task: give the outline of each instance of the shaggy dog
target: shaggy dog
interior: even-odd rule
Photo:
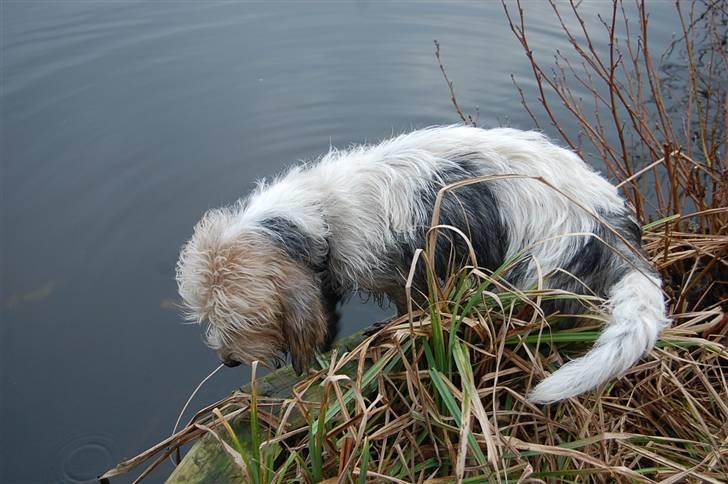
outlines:
[[[415,251],[424,246],[437,192],[448,184],[478,176],[517,174],[527,177],[503,178],[471,184],[447,193],[441,204],[440,223],[454,226],[469,235],[479,266],[492,270],[518,254],[527,256],[505,276],[517,288],[531,288],[541,280],[550,287],[607,297],[611,316],[594,347],[584,356],[570,362],[539,384],[529,396],[533,402],[553,402],[585,392],[627,369],[653,347],[662,329],[668,324],[660,278],[640,253],[640,229],[617,189],[591,169],[574,153],[555,145],[538,133],[503,128],[487,130],[461,126],[425,128],[375,145],[331,151],[315,163],[295,167],[271,183],[262,182],[252,194],[231,207],[209,210],[196,226],[191,239],[182,249],[177,268],[177,283],[191,321],[206,322],[206,340],[228,366],[259,360],[272,365],[290,353],[295,370],[300,373],[309,367],[316,352],[335,336],[338,319],[336,304],[357,290],[392,300],[400,314],[406,313],[405,280]],[[467,256],[467,244],[454,240],[436,247],[437,267],[443,270],[453,253],[461,261]],[[413,285],[426,293],[422,272]]]

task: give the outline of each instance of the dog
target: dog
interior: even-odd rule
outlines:
[[[257,360],[273,365],[290,353],[294,369],[300,374],[309,367],[316,352],[330,343],[338,328],[337,303],[358,290],[393,302],[399,314],[407,313],[405,283],[416,249],[424,247],[438,191],[452,183],[486,175],[493,178],[449,191],[441,200],[439,222],[467,233],[479,267],[492,270],[519,254],[522,260],[505,276],[515,288],[530,288],[547,276],[548,286],[584,294],[588,290],[607,299],[611,315],[593,348],[584,356],[567,363],[535,387],[529,395],[531,402],[548,403],[582,394],[626,370],[652,348],[668,322],[660,277],[640,253],[640,228],[617,188],[591,169],[575,153],[554,144],[538,132],[506,128],[486,129],[458,125],[422,129],[372,145],[357,146],[340,151],[333,148],[317,162],[296,166],[271,182],[260,182],[252,194],[229,207],[209,210],[195,226],[193,236],[182,248],[175,275],[189,321],[205,322],[207,343],[228,367]],[[450,242],[436,245],[437,269],[443,268],[453,255],[461,260],[467,257],[469,246],[453,237]],[[413,285],[426,293],[426,282],[420,273]]]

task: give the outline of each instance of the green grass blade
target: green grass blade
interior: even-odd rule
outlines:
[[[437,391],[458,427],[462,426],[461,410],[455,398],[449,390],[447,386],[444,382],[445,377],[434,369],[430,369],[429,372],[431,378]],[[468,443],[476,458],[480,465],[487,465],[487,460],[473,434],[469,432],[468,437]]]
[[[370,454],[369,445],[369,441],[368,436],[365,436],[361,453],[361,458],[359,478],[359,484],[366,484],[367,480],[367,476],[368,466]]]
[[[298,453],[295,451],[291,452],[286,460],[277,471],[277,478],[273,482],[276,484],[283,483],[287,472],[290,466],[298,456]]]

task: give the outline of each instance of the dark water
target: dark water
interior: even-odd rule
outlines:
[[[400,3],[363,1],[319,3],[289,2],[243,3],[95,1],[91,2],[4,1],[0,3],[2,88],[1,103],[1,248],[2,282],[0,298],[0,481],[4,483],[86,482],[110,466],[167,436],[188,393],[217,363],[214,354],[203,346],[198,328],[179,324],[173,275],[178,250],[205,209],[231,202],[248,191],[259,177],[270,176],[297,159],[314,157],[334,145],[380,139],[411,128],[458,121],[433,54],[433,38],[441,41],[444,59],[465,111],[479,109],[481,126],[532,127],[510,82],[514,72],[530,96],[535,90],[525,58],[508,28],[499,2]],[[526,2],[536,54],[547,58],[567,46],[546,4]],[[207,384],[197,405],[220,398],[249,378],[246,369],[223,370]],[[665,46],[675,29],[671,2],[653,2],[654,43]],[[387,315],[388,311],[352,302],[345,310],[344,331],[350,332]],[[583,3],[586,10],[609,14],[607,2]]]

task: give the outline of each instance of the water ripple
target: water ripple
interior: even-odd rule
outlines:
[[[112,448],[112,439],[109,435],[101,434],[88,434],[73,438],[62,446],[56,457],[56,477],[63,482],[83,484],[95,482],[98,475],[115,465]]]

